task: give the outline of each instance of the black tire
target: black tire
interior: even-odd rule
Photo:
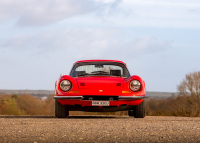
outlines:
[[[143,101],[142,103],[134,107],[133,112],[133,116],[136,118],[144,118],[146,114],[145,109],[145,102]]]
[[[65,118],[69,116],[69,110],[65,107],[67,106],[61,105],[56,99],[55,101],[55,117],[60,118]]]

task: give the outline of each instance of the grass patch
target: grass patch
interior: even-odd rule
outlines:
[[[54,102],[53,95],[51,95],[45,100],[41,100],[37,98],[30,95],[0,95],[0,114],[3,115],[41,115],[54,116],[55,112],[54,107]],[[146,102],[146,111],[147,115],[154,116],[174,116],[195,117],[200,117],[200,100],[194,97],[190,96],[172,96],[172,97],[165,99],[147,99]],[[74,111],[70,111],[70,115],[128,115],[127,111],[113,112],[88,112]]]

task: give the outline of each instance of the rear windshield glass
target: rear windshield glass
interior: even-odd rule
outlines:
[[[112,63],[102,62],[93,62],[89,63],[87,62],[85,63],[79,63],[75,64],[71,71],[70,76],[74,77],[89,76],[110,76],[125,77],[129,77],[130,75],[125,65],[121,63]]]

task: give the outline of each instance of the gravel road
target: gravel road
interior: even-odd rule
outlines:
[[[122,117],[118,116],[71,116],[65,119],[58,119],[53,117],[39,116],[0,116],[0,143],[9,142],[27,142],[31,143],[50,142],[102,142],[100,143],[109,142],[174,142],[200,142],[200,118],[178,117],[157,117],[149,116],[142,119],[136,119],[131,117],[125,116]]]

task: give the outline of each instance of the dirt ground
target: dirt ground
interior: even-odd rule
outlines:
[[[43,142],[97,142],[114,142],[118,143],[123,142],[176,142],[200,142],[200,117],[195,118],[187,117],[168,117],[148,116],[143,119],[136,119],[132,117],[124,116],[106,116],[71,116],[65,119],[58,119],[51,116],[0,116],[0,142],[2,143],[13,142],[17,143],[18,142],[38,143]]]

